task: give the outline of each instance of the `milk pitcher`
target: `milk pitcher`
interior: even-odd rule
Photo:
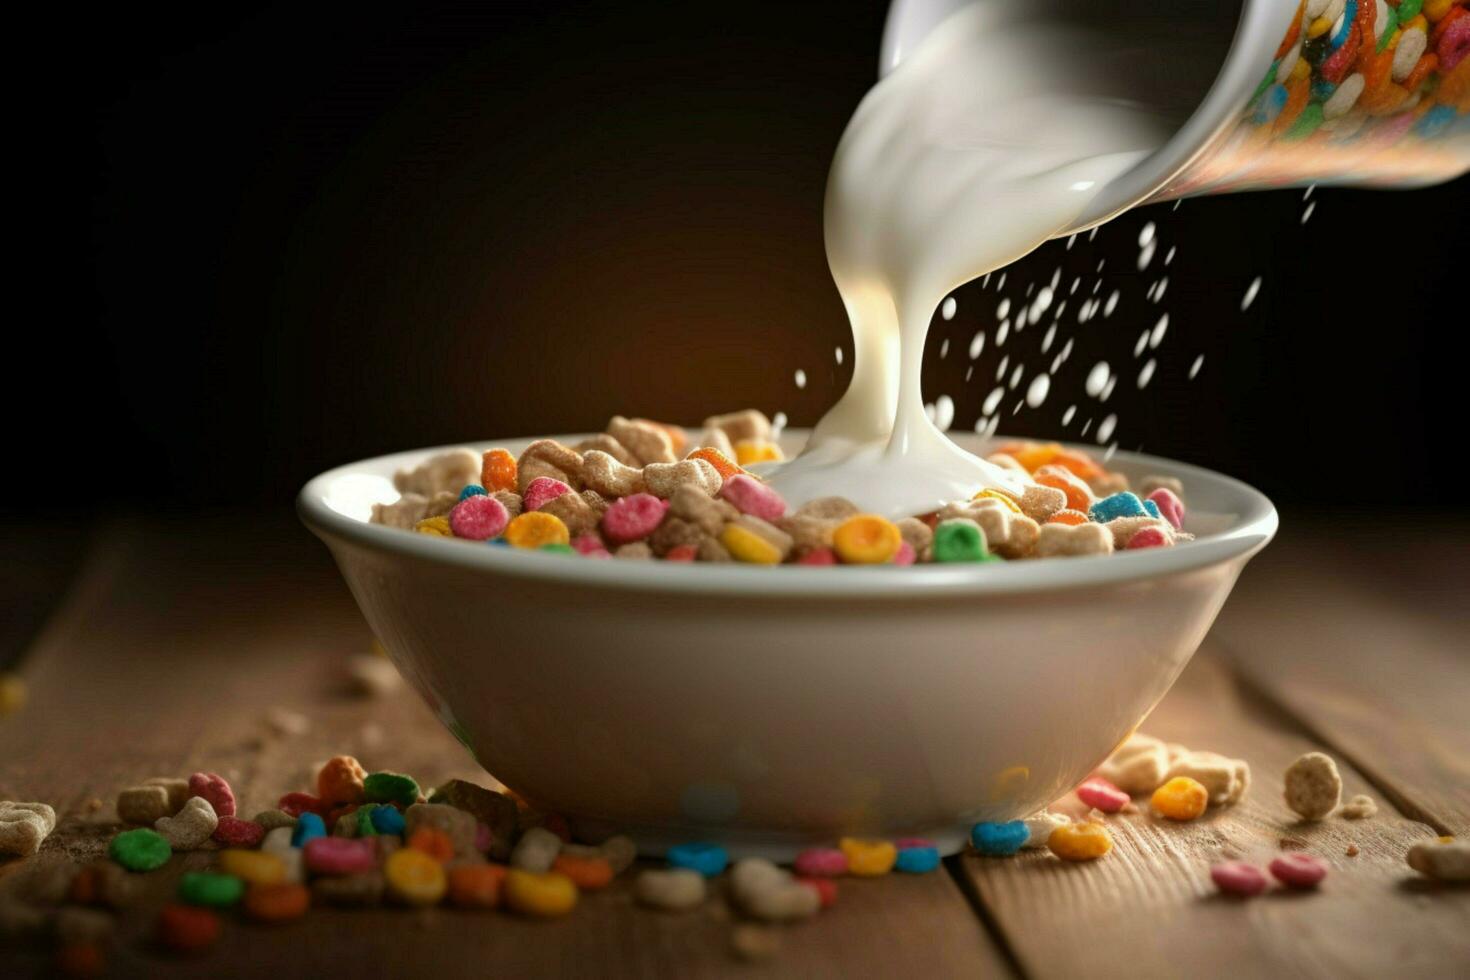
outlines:
[[[896,0],[890,8],[881,49],[880,73],[894,72],[933,29],[958,10],[982,3],[992,8],[994,30],[1002,31],[1017,18],[1045,18],[1107,37],[1106,97],[1132,100],[1178,122],[1170,140],[1101,190],[1068,233],[1090,228],[1135,205],[1201,194],[1313,184],[1411,188],[1449,180],[1470,170],[1470,11],[1465,0],[1178,0],[1165,4],[1133,0]]]

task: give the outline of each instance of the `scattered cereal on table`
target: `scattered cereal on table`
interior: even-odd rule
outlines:
[[[1329,756],[1319,752],[1309,752],[1297,759],[1286,771],[1284,778],[1284,797],[1289,808],[1306,820],[1319,820],[1330,814],[1340,802],[1343,782],[1335,763]]]

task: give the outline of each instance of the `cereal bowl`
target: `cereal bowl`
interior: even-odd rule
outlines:
[[[1246,562],[1272,538],[1278,522],[1266,497],[1238,481],[1186,464],[1120,451],[1108,465],[1135,478],[1152,473],[1178,477],[1185,485],[1193,542],[1097,557],[901,567],[779,567],[593,560],[419,535],[369,523],[371,506],[398,498],[390,477],[440,450],[423,450],[372,459],[331,470],[307,483],[297,502],[303,521],[327,544],[372,629],[406,678],[491,775],[537,806],[563,815],[585,840],[626,832],[649,854],[688,839],[721,840],[734,853],[789,859],[799,848],[849,835],[932,837],[946,854],[959,850],[975,821],[1021,818],[1069,791],[1138,726],[1173,683],[1203,638]],[[787,432],[785,449],[798,449],[806,434]],[[519,452],[530,440],[488,442]],[[981,450],[978,437],[955,437],[966,449]]]

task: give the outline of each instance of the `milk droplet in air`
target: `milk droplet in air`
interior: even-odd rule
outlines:
[[[838,366],[843,365],[844,359],[844,354],[843,350],[840,346],[835,348],[835,360]]]
[[[1150,331],[1145,329],[1140,336],[1134,348],[1134,358],[1141,356],[1148,344],[1150,335]]]
[[[935,405],[935,415],[934,422],[939,431],[948,431],[954,422],[955,406],[953,401],[948,395],[940,395],[937,399]]]
[[[1076,405],[1074,404],[1069,406],[1064,412],[1061,420],[1063,426],[1069,425],[1074,417],[1076,412]]]
[[[1147,269],[1151,262],[1155,252],[1155,243],[1151,241],[1143,247],[1137,261],[1137,269],[1140,271]]]
[[[1057,326],[1054,322],[1046,332],[1043,338],[1040,349],[1042,353],[1048,352],[1054,340],[1056,333]]]
[[[1041,373],[1032,379],[1026,394],[1026,404],[1032,408],[1040,407],[1045,401],[1049,392],[1050,384],[1050,378],[1049,374]]]
[[[1188,372],[1188,378],[1192,380],[1197,376],[1203,365],[1204,361],[1204,355],[1199,355],[1193,362]]]
[[[1024,375],[1024,365],[1018,364],[1012,373],[1009,385],[1011,389],[1017,388]]]
[[[1160,318],[1151,332],[1149,338],[1149,348],[1156,348],[1161,344],[1167,330],[1169,321],[1169,316],[1166,312]]]
[[[997,328],[996,337],[996,342],[998,346],[1003,346],[1008,338],[1010,327],[1010,320],[1003,320]]]
[[[794,378],[795,384],[798,389],[805,389],[807,381],[807,376],[804,370],[798,368],[795,372]]]
[[[999,319],[1003,319],[1008,316],[1011,305],[1009,298],[1001,300],[997,307],[996,316]]]
[[[995,411],[1004,395],[1005,391],[1003,387],[998,386],[989,393],[982,404],[982,413],[987,416],[994,414]]]
[[[788,423],[788,418],[785,412],[778,411],[772,419],[772,437],[777,439]]]
[[[1139,389],[1143,389],[1148,385],[1152,378],[1156,368],[1156,359],[1150,358],[1140,371],[1137,381],[1137,385]]]
[[[1315,200],[1308,203],[1301,216],[1300,223],[1304,225],[1311,217],[1315,209],[1316,204]]]
[[[1107,362],[1098,362],[1090,371],[1085,381],[1085,392],[1092,397],[1097,397],[1103,390],[1110,376],[1110,368]]]
[[[1164,262],[1165,266],[1170,265],[1176,254],[1177,248],[1171,246],[1171,247],[1166,254]]]
[[[999,381],[1004,375],[1008,368],[1010,359],[1008,354],[1002,358],[1002,359],[997,369],[996,376],[996,380]]]
[[[949,350],[950,344],[949,338],[945,338],[941,344],[939,357],[942,359],[946,358]]]
[[[1138,241],[1139,248],[1145,248],[1153,242],[1156,229],[1155,223],[1150,221],[1144,225],[1139,234]]]
[[[1098,427],[1096,435],[1096,440],[1099,445],[1105,443],[1110,439],[1117,424],[1117,416],[1114,414],[1110,414],[1102,420]]]
[[[984,331],[978,331],[972,339],[969,346],[969,356],[972,361],[978,359],[983,351],[985,343],[985,335]]]
[[[1248,287],[1241,302],[1240,307],[1242,312],[1246,311],[1250,306],[1256,297],[1262,284],[1262,278],[1258,275],[1252,281]]]
[[[1109,317],[1115,310],[1120,298],[1120,291],[1114,290],[1108,298],[1103,308],[1103,314],[1104,318]]]
[[[941,316],[946,321],[952,320],[955,315],[957,308],[957,301],[952,297],[947,297],[943,302],[941,309]]]

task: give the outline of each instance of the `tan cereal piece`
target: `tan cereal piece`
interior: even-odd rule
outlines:
[[[1411,868],[1435,880],[1455,882],[1470,881],[1470,841],[1447,837],[1441,837],[1434,840],[1419,842],[1410,847],[1406,855],[1407,862]]]
[[[704,875],[691,869],[672,868],[665,870],[646,870],[640,873],[634,885],[634,894],[639,902],[650,907],[667,911],[685,911],[696,907],[704,902],[707,890]]]
[[[523,510],[523,501],[521,495],[513,491],[503,490],[489,494],[505,507],[511,520],[521,514]]]
[[[733,444],[722,428],[706,426],[695,441],[695,449],[706,448],[712,448],[719,452],[727,458],[732,460],[736,457]]]
[[[654,554],[662,557],[675,548],[682,546],[692,546],[697,549],[707,535],[700,526],[678,517],[667,516],[652,534],[648,540]]]
[[[188,779],[177,777],[152,777],[143,781],[142,786],[162,786],[168,791],[169,799],[170,815],[176,814],[189,800],[194,795],[190,787]]]
[[[373,504],[370,522],[392,527],[411,529],[420,521],[430,517],[447,515],[458,501],[458,493],[442,491],[430,497],[415,493],[404,493],[398,501],[388,504]]]
[[[631,453],[616,439],[605,433],[599,433],[577,443],[574,448],[585,456],[586,452],[590,450],[597,450],[613,457],[625,465],[636,468],[640,465],[636,457]]]
[[[619,498],[642,492],[644,488],[643,470],[623,464],[613,457],[598,450],[590,450],[584,455],[582,472],[585,486],[608,498]]]
[[[173,816],[178,810],[171,807],[169,791],[166,787],[157,785],[141,785],[122,790],[118,795],[116,801],[116,810],[118,818],[124,823],[140,826],[151,826],[160,818]]]
[[[1070,819],[1064,815],[1043,810],[1025,819],[1028,835],[1027,841],[1021,846],[1026,849],[1045,849],[1052,833],[1059,827],[1070,824]]]
[[[475,843],[477,824],[476,818],[467,811],[446,804],[430,803],[418,803],[408,807],[405,813],[405,837],[411,837],[416,830],[427,827],[442,831],[452,843],[456,860],[479,855]]]
[[[311,884],[313,904],[341,907],[373,907],[381,904],[385,889],[385,879],[380,871],[372,871],[342,876],[323,876],[315,878]]]
[[[730,944],[732,953],[740,960],[748,962],[763,962],[772,959],[781,951],[782,937],[780,930],[770,926],[747,922],[734,925],[730,933]]]
[[[717,538],[709,537],[700,542],[697,557],[697,561],[718,563],[729,562],[733,560],[729,552]]]
[[[275,856],[281,860],[285,866],[285,880],[290,883],[301,883],[304,879],[304,867],[302,850],[292,846],[291,840],[294,828],[282,826],[268,830],[260,847],[261,851]]]
[[[749,858],[736,862],[730,874],[729,884],[732,897],[739,908],[750,917],[769,922],[781,922],[807,918],[815,914],[820,906],[820,898],[816,890],[798,883],[792,874],[762,858]]]
[[[795,554],[802,555],[819,548],[832,547],[835,530],[841,525],[842,521],[802,515],[790,514],[778,519],[775,525],[792,537]]]
[[[1341,796],[1342,780],[1333,758],[1319,752],[1309,752],[1297,759],[1286,771],[1284,777],[1284,798],[1289,808],[1306,820],[1319,820],[1331,813],[1338,806]]]
[[[512,842],[516,835],[519,821],[518,810],[514,800],[506,795],[464,780],[455,779],[447,782],[434,791],[431,801],[452,806],[471,814],[477,823],[483,823],[489,828],[492,843],[488,853],[492,859],[504,862],[509,856]]]
[[[218,819],[212,805],[205,798],[196,796],[189,799],[183,808],[174,816],[161,818],[155,822],[154,829],[165,838],[174,851],[199,850],[209,841],[217,826]]]
[[[678,488],[685,485],[697,486],[713,497],[722,488],[723,478],[713,465],[702,459],[686,459],[673,463],[651,463],[645,466],[642,475],[647,492],[661,499],[669,499]]]
[[[1028,484],[1017,501],[1024,514],[1039,523],[1043,523],[1066,506],[1067,500],[1065,492],[1058,488],[1036,484]]]
[[[33,802],[0,801],[0,854],[27,856],[37,853],[43,841],[57,826],[55,812],[49,805]]]
[[[1101,776],[1131,795],[1150,794],[1163,783],[1168,775],[1170,761],[1163,741],[1136,731],[1128,737],[1097,770]]]
[[[653,550],[647,541],[635,541],[617,547],[612,552],[614,558],[628,560],[651,560],[654,556]]]
[[[710,417],[703,422],[704,429],[714,428],[723,431],[732,446],[744,441],[766,442],[771,441],[772,427],[770,420],[761,412],[753,408],[741,411]],[[726,455],[734,459],[733,451]]]
[[[251,819],[256,823],[262,826],[268,833],[279,828],[294,829],[297,823],[297,818],[279,809],[268,809],[258,813]]]
[[[1137,516],[1135,517],[1119,517],[1103,525],[1112,534],[1114,546],[1117,550],[1125,549],[1135,533],[1146,528],[1157,528],[1164,532],[1166,538],[1172,542],[1175,537],[1173,528],[1165,521],[1147,516]]]
[[[430,499],[441,492],[459,493],[465,485],[479,480],[481,465],[481,456],[468,448],[459,448],[439,454],[410,470],[400,470],[394,474],[393,481],[395,488],[402,494],[416,494]]]
[[[511,867],[536,873],[542,873],[549,871],[561,851],[562,841],[557,835],[542,827],[532,827],[524,832],[512,851],[509,861]]]
[[[599,848],[604,859],[608,861],[615,875],[620,875],[630,867],[637,858],[637,847],[632,839],[624,835],[615,835],[602,842]]]
[[[1112,534],[1105,526],[1091,522],[1074,526],[1052,523],[1041,525],[1035,551],[1037,557],[1070,557],[1107,554],[1114,550]]]
[[[1217,753],[1206,751],[1190,751],[1172,760],[1164,781],[1182,776],[1194,779],[1205,787],[1209,794],[1210,805],[1234,804],[1243,797],[1250,784],[1250,773],[1248,764],[1243,760],[1229,758]]]
[[[737,517],[740,512],[726,501],[716,499],[699,487],[687,484],[675,489],[669,498],[668,516],[686,521],[696,525],[709,536],[718,535],[725,523]]]
[[[1184,499],[1183,484],[1178,478],[1160,475],[1149,475],[1142,480],[1137,493],[1141,498],[1145,498],[1158,489],[1168,489],[1182,500]]]
[[[1035,551],[1040,533],[1040,525],[1029,517],[1017,513],[1000,500],[989,496],[973,500],[949,503],[939,511],[939,521],[962,517],[974,521],[984,532],[988,548],[1008,559],[1025,557]]]
[[[547,477],[564,482],[574,490],[580,490],[584,487],[583,455],[553,439],[540,439],[529,444],[517,460],[518,490],[523,496],[528,485],[536,478]]]
[[[403,678],[391,661],[384,657],[373,654],[358,654],[349,658],[346,667],[346,677],[355,693],[369,698],[388,697],[403,687]]]
[[[807,517],[824,520],[843,521],[862,512],[856,504],[845,498],[834,496],[815,498],[800,506],[793,512],[794,516]]]
[[[670,437],[662,428],[651,423],[637,421],[614,415],[607,425],[606,432],[620,443],[644,467],[650,463],[674,463],[677,459]]]
[[[909,516],[896,522],[903,541],[909,544],[913,549],[916,555],[922,555],[932,543],[933,537],[933,530],[923,521]]]
[[[1341,807],[1338,814],[1345,819],[1354,820],[1370,819],[1378,813],[1378,806],[1372,798],[1364,794],[1357,794]]]
[[[1118,493],[1128,491],[1130,487],[1128,478],[1123,474],[1115,472],[1106,472],[1087,481],[1088,486],[1096,497],[1103,498]]]
[[[571,537],[575,538],[594,530],[598,525],[601,515],[595,511],[585,495],[574,492],[562,494],[542,506],[539,510],[559,518],[566,526]]]

